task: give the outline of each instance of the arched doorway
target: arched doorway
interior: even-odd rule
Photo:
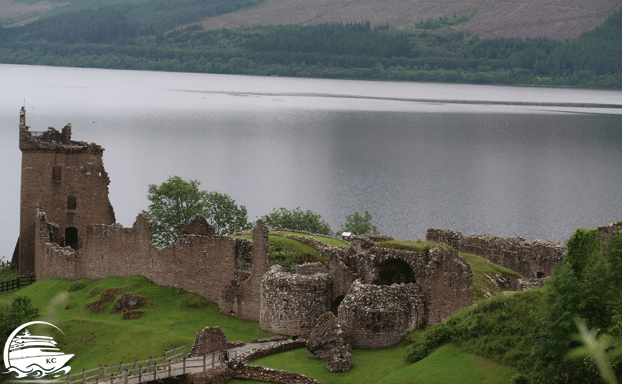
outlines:
[[[414,283],[415,281],[414,273],[410,265],[405,261],[398,259],[387,259],[378,266],[376,278],[373,284],[380,285],[388,285],[405,283]]]
[[[78,239],[78,232],[77,228],[73,227],[67,227],[65,230],[65,245],[77,249]]]
[[[344,295],[340,295],[335,298],[331,304],[331,312],[336,316],[338,316],[338,308],[341,303],[344,299],[345,297]]]

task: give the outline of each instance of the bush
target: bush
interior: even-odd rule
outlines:
[[[322,220],[320,215],[309,210],[303,211],[298,207],[293,210],[289,210],[282,207],[280,209],[275,209],[269,214],[262,217],[271,228],[278,228],[302,231],[331,236],[332,234],[329,224]]]

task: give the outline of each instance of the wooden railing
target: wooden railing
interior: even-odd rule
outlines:
[[[36,280],[35,276],[32,275],[28,276],[21,276],[16,279],[2,282],[0,282],[0,292],[10,291],[12,290],[19,289],[23,287],[27,286],[35,282]]]
[[[199,367],[202,372],[211,366],[213,368],[217,362],[221,362],[220,354],[212,353],[211,358],[206,355],[201,356],[190,359],[186,358],[186,352],[185,343],[183,345],[164,352],[163,356],[156,358],[151,357],[147,360],[130,362],[109,367],[105,365],[100,364],[98,368],[87,370],[58,379],[53,381],[53,383],[64,384],[94,383],[117,384],[137,384],[185,374],[191,370],[196,372]]]

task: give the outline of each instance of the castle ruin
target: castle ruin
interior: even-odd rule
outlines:
[[[66,125],[60,132],[51,127],[46,131],[31,131],[26,124],[26,112],[23,106],[20,112],[19,135],[19,147],[22,153],[20,208],[20,234],[18,242],[19,268],[20,274],[35,273],[35,245],[37,234],[35,227],[37,220],[37,203],[45,207],[48,218],[59,226],[55,241],[60,244],[78,248],[80,236],[85,233],[88,225],[97,224],[109,225],[115,223],[115,214],[108,198],[108,185],[110,181],[103,165],[102,156],[104,148],[93,143],[71,141],[71,124]]]
[[[476,253],[529,277],[549,276],[554,266],[560,264],[566,248],[556,243],[541,241],[526,243],[520,238],[501,239],[490,235],[464,236],[458,231],[429,229],[426,239],[451,245],[454,249],[439,247],[426,252],[419,252],[381,248],[378,243],[391,238],[378,235],[352,236],[349,247],[333,248],[308,237],[280,234],[313,246],[326,256],[326,265],[315,263],[296,266],[289,272],[271,264],[268,246],[269,230],[261,219],[252,231],[252,240],[227,236],[216,236],[204,217],[197,215],[190,222],[179,225],[179,236],[168,247],[156,247],[152,241],[152,226],[145,216],[139,214],[131,229],[116,223],[113,209],[108,198],[109,179],[102,162],[103,148],[95,144],[71,141],[71,126],[67,125],[60,133],[52,127],[44,132],[31,132],[25,121],[25,108],[20,114],[20,148],[22,152],[22,172],[19,259],[20,273],[34,273],[37,279],[58,278],[68,279],[145,276],[158,285],[173,286],[197,293],[218,304],[221,312],[260,323],[261,329],[292,336],[310,336],[320,315],[332,312],[354,348],[381,348],[396,345],[407,332],[420,327],[439,323],[457,311],[473,304],[472,268],[458,252]]]

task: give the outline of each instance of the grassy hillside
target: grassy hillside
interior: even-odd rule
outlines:
[[[83,17],[93,17],[95,11],[102,10],[124,10],[127,18],[148,27],[154,27],[161,31],[171,29],[177,26],[197,21],[204,17],[210,17],[236,11],[259,4],[266,0],[177,0],[173,1],[161,0],[47,0],[43,1],[35,0],[24,0],[20,1],[0,0],[0,26],[11,27],[22,25],[39,20],[61,15],[70,18],[77,14]]]
[[[440,384],[453,383],[476,384],[510,384],[510,378],[515,372],[512,368],[498,364],[488,359],[465,353],[451,343],[440,348],[427,358],[415,364],[408,365],[403,358],[407,345],[403,343],[396,347],[379,350],[353,350],[354,365],[350,371],[339,373],[332,373],[326,369],[324,361],[308,359],[307,350],[301,349],[287,352],[255,360],[251,364],[267,366],[271,368],[295,371],[316,378],[322,383],[339,384],[354,383],[411,384]],[[230,384],[249,383],[245,381],[233,380]]]
[[[356,23],[370,21],[374,25],[389,25],[393,27],[407,29],[422,28],[426,22],[428,27],[439,19],[449,21],[447,27],[488,38],[538,38],[543,37],[562,41],[576,38],[602,24],[621,5],[605,0],[573,1],[562,4],[556,1],[523,0],[519,3],[506,0],[494,0],[481,3],[466,2],[457,0],[441,0],[433,2],[421,0],[385,0],[380,8],[375,0],[360,0],[356,2],[345,2],[338,0],[278,0],[233,2],[233,6],[214,0],[205,1],[185,0],[170,1],[156,0],[24,0],[20,1],[0,0],[0,26],[20,25],[46,17],[74,12],[91,10],[128,3],[134,7],[131,17],[142,22],[159,19],[168,21],[158,24],[162,27],[171,29],[178,26],[199,23],[206,29],[213,29],[292,24],[303,25],[317,25],[325,23]]]
[[[317,25],[325,23],[357,23],[369,21],[374,25],[388,25],[399,28],[416,28],[418,22],[424,22],[430,19],[451,18],[455,15],[473,13],[473,17],[459,24],[453,26],[457,29],[489,38],[505,37],[522,38],[548,38],[562,41],[575,38],[603,23],[621,4],[603,0],[559,2],[550,0],[525,0],[520,3],[506,0],[495,0],[476,3],[457,0],[440,0],[432,2],[423,0],[384,0],[380,8],[376,0],[361,0],[354,2],[345,2],[338,0],[270,0],[258,6],[228,15],[205,18],[200,24],[206,29],[212,29],[291,24],[306,25]]]
[[[24,295],[31,298],[34,305],[41,310],[41,320],[56,324],[65,334],[56,333],[54,337],[63,352],[76,354],[71,361],[72,373],[106,364],[111,365],[162,355],[164,350],[186,343],[189,352],[197,332],[207,326],[220,326],[230,341],[240,340],[250,342],[252,338],[268,337],[274,335],[261,330],[258,323],[244,320],[235,317],[219,314],[217,305],[199,296],[177,288],[157,286],[142,276],[127,278],[112,277],[97,281],[86,279],[74,281],[58,279],[48,279],[19,290],[0,294],[0,303],[8,303],[17,295]],[[122,320],[122,313],[110,314],[112,307],[122,294],[130,291],[147,299],[137,311],[144,312],[140,319]],[[112,292],[109,302],[101,299]]]
[[[617,10],[602,26],[566,43],[543,38],[522,40],[506,38],[484,39],[470,33],[460,25],[476,20],[478,13],[424,21],[419,28],[391,28],[387,25],[374,25],[369,21],[353,24],[288,25],[214,30],[205,30],[199,25],[164,33],[185,20],[193,20],[202,15],[229,13],[241,7],[251,6],[260,0],[186,0],[172,4],[163,0],[154,0],[139,6],[124,4],[48,17],[21,27],[0,28],[0,63],[127,69],[177,71],[207,73],[412,81],[436,81],[452,83],[505,84],[622,88],[622,62],[610,58],[620,56],[619,36],[622,32],[622,14]]]

